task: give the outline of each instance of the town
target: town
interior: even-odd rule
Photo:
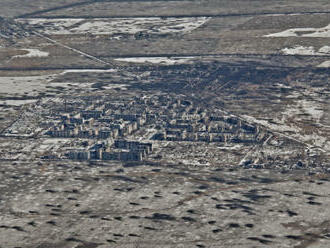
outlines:
[[[42,107],[50,108],[48,113],[40,124],[46,131],[40,133],[44,136],[79,140],[75,147],[71,147],[60,157],[75,160],[108,160],[131,161],[143,161],[153,150],[152,143],[159,141],[175,142],[179,141],[190,142],[204,142],[209,143],[213,142],[221,144],[239,143],[247,145],[269,141],[272,135],[258,126],[250,124],[236,117],[210,112],[195,106],[191,101],[168,95],[157,95],[153,96],[142,96],[129,98],[89,97],[73,99],[62,99],[62,102],[54,107],[49,104]]]

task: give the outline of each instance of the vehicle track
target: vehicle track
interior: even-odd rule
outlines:
[[[62,9],[79,6],[79,5],[92,4],[98,2],[134,2],[133,0],[119,1],[121,0],[105,1],[99,1],[90,1],[84,2],[80,4],[75,4],[71,6],[66,7],[66,6],[54,8],[50,10],[45,10],[33,13],[18,16],[15,18],[28,18],[26,17],[35,18],[49,19],[68,18],[75,18],[92,19],[96,19],[94,18],[100,19],[105,18],[103,19],[124,18],[164,18],[186,18],[205,17],[214,18],[237,17],[251,17],[258,16],[281,15],[304,15],[325,14],[330,14],[330,11],[312,11],[290,12],[271,12],[249,13],[243,13],[221,14],[198,14],[188,15],[190,14],[184,15],[185,14],[179,15],[120,15],[113,16],[102,15],[98,16],[78,15],[73,16],[67,15],[43,16],[37,14],[41,14],[57,10]],[[141,0],[138,2],[151,2],[153,1],[147,0]],[[166,0],[169,1],[176,1],[174,0]]]
[[[152,3],[152,0],[109,0],[86,0],[88,1],[84,1],[75,3],[67,4],[59,6],[33,12],[20,15],[14,18],[22,18],[31,17],[35,15],[38,15],[54,11],[70,8],[75,7],[92,4],[100,2],[149,2],[151,1]],[[179,0],[166,0],[166,2],[175,1],[181,1]]]
[[[99,63],[104,64],[108,66],[112,67],[114,66],[110,63],[100,59],[94,56],[76,49],[63,44],[55,40],[50,38],[45,35],[35,31],[33,31],[33,35],[34,34],[48,41],[64,48],[72,51],[79,54],[80,55]]]
[[[119,63],[111,63],[111,66],[109,66],[110,62],[109,63],[101,59],[99,61],[98,57],[90,55],[86,54],[86,57],[90,56],[90,59],[95,60],[91,57],[94,57],[98,62],[102,61],[103,66],[97,66],[93,67],[89,66],[88,67],[80,66],[70,66],[64,67],[66,66],[60,67],[56,66],[52,67],[38,66],[30,67],[26,66],[22,67],[0,67],[0,71],[50,71],[73,70],[98,70],[121,69],[125,69],[126,65],[125,67],[122,62],[120,66]],[[250,61],[248,64],[242,62],[233,64],[225,62],[221,62],[224,69],[229,68],[244,68],[257,69],[255,68],[262,69],[279,69],[302,70],[308,70],[315,73],[329,71],[329,68],[314,67],[306,66],[291,66],[266,65],[257,63],[253,64]],[[152,65],[146,63],[145,65],[150,66],[150,68],[160,66],[156,64]],[[168,65],[168,67],[179,66],[181,65]],[[181,55],[175,55],[176,58]],[[140,63],[137,64],[141,65]],[[229,55],[232,56],[234,55]],[[163,66],[165,65],[160,65]]]

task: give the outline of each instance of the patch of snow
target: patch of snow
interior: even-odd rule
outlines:
[[[263,37],[312,37],[325,38],[329,38],[330,36],[330,23],[328,26],[320,28],[298,28],[288,29],[284,31],[276,33],[266,35]]]
[[[306,135],[301,135],[300,134],[299,139],[305,142],[308,142],[314,145],[314,146],[321,147],[327,150],[328,151],[330,151],[329,149],[330,147],[330,142],[326,137],[318,135],[319,134],[309,134],[311,135],[304,134]]]
[[[0,81],[1,91],[2,94],[22,94],[27,93],[29,94],[35,92],[33,91],[44,90],[47,85],[47,83],[55,78],[56,74],[52,74],[50,75],[37,76],[19,77],[0,77]]]
[[[114,89],[127,90],[128,85],[124,84],[110,84],[102,86],[102,88],[107,89],[105,90]]]
[[[320,105],[313,101],[303,100],[298,100],[295,105],[291,105],[287,107],[286,111],[283,112],[283,118],[294,116],[298,116],[302,114],[308,114],[314,121],[318,123],[322,117],[324,113],[323,109],[322,111]]]
[[[325,149],[329,152],[330,145],[330,141],[325,137],[320,135],[315,132],[311,134],[304,134],[303,130],[296,126],[289,126],[284,123],[285,122],[285,118],[283,117],[282,123],[276,124],[269,123],[268,121],[264,120],[259,120],[254,117],[244,115],[243,117],[247,120],[255,123],[260,124],[269,129],[276,134],[280,134],[284,137],[291,139],[304,144],[308,146],[306,147],[311,147],[311,145],[316,146],[324,152],[325,152],[324,148]],[[288,131],[292,132],[292,134],[288,135],[284,133]]]
[[[319,56],[326,55],[330,55],[330,48],[329,46],[325,46],[321,47],[318,51],[315,51],[315,49],[312,45],[308,47],[299,45],[292,48],[285,48],[281,50],[283,54],[290,55],[321,55]]]
[[[39,147],[39,150],[42,151],[52,150],[57,149],[61,146],[67,144],[69,144],[71,141],[68,139],[54,138],[50,138],[52,139],[46,139],[42,140],[42,142]]]
[[[28,104],[34,103],[38,101],[37,99],[31,99],[27,100],[0,100],[0,104],[2,105],[19,106],[23,105]]]
[[[162,33],[184,32],[185,33],[190,32],[198,28],[206,23],[210,18],[202,17],[198,17],[196,18],[181,18],[178,20],[173,21],[175,22],[179,22],[178,24],[174,24],[166,26],[160,27],[159,30]]]
[[[68,34],[84,34],[88,33],[98,35],[115,35],[120,38],[119,34],[135,34],[139,32],[144,32],[152,34],[184,33],[190,32],[198,28],[207,22],[210,18],[206,17],[172,18],[165,18],[151,17],[149,18],[111,18],[79,19],[35,19],[31,18],[25,19],[18,19],[19,22],[29,24],[41,29],[47,34],[63,35]]]
[[[317,67],[324,68],[330,68],[330,60],[326,61],[325,61],[317,66]]]
[[[66,70],[60,73],[60,74],[73,73],[82,73],[91,72],[102,73],[107,72],[105,73],[110,72],[116,72],[116,70],[112,69],[69,69],[71,70]]]
[[[32,25],[36,27],[36,28],[45,29],[45,33],[50,34],[69,34],[71,33],[66,30],[69,29],[74,25],[78,24],[80,22],[84,21],[84,19],[74,18],[57,19],[53,19],[35,18],[37,19],[31,18],[27,18],[29,19],[16,19],[16,21],[26,24]]]
[[[276,123],[271,123],[266,120],[259,120],[253,117],[244,115],[243,117],[248,121],[260,124],[268,128],[274,132],[280,132],[284,136],[295,140],[310,146],[310,145],[317,146],[324,149],[329,150],[329,146],[330,142],[327,137],[322,134],[322,130],[318,129],[306,129],[303,125],[299,125],[306,120],[311,120],[317,124],[319,124],[324,114],[324,110],[322,109],[322,105],[316,101],[306,99],[298,100],[299,99],[297,94],[292,94],[291,99],[296,99],[294,104],[287,105],[285,111],[283,111],[280,119],[275,119]],[[288,131],[292,133],[289,136],[284,133]],[[312,97],[313,92],[307,93]],[[292,123],[292,117],[296,121]]]
[[[61,87],[65,87],[71,89],[79,88],[80,89],[94,89],[90,87],[94,84],[91,82],[86,83],[76,82],[50,82],[49,85],[55,87],[59,86]],[[102,85],[102,89],[107,90],[118,89],[123,90],[127,90],[128,85],[126,84],[114,84],[108,83],[110,84]]]
[[[293,88],[287,85],[285,85],[281,83],[276,83],[276,86],[279,87],[289,89]]]
[[[286,98],[291,99],[295,99],[301,96],[302,95],[298,93],[300,92],[295,92],[297,91],[293,92],[289,95],[285,96]]]
[[[293,48],[285,48],[281,50],[283,54],[290,55],[315,55],[315,50],[313,46],[308,47],[300,46],[296,46]]]
[[[82,73],[89,72],[96,73],[113,72],[116,70],[110,69],[79,69],[75,70],[66,70],[60,73],[38,76],[26,76],[0,77],[0,89],[1,87],[0,93],[6,96],[11,95],[17,94],[22,95],[26,93],[30,96],[34,95],[38,95],[38,92],[46,90],[46,87],[50,85],[50,82],[60,75],[68,73]]]
[[[319,49],[319,53],[330,54],[330,46],[324,46]]]
[[[151,57],[133,57],[129,58],[118,58],[113,60],[133,63],[145,63],[158,64],[171,65],[188,63],[190,60],[194,58],[194,57]]]
[[[322,109],[321,111],[321,106],[318,105],[313,102],[305,100],[302,100],[298,102],[302,107],[304,112],[311,116],[312,118],[318,122],[319,122],[322,117],[324,113]]]
[[[21,55],[17,55],[12,58],[22,58],[39,57],[46,57],[50,54],[47,52],[41,51],[37,49],[21,49],[28,52],[27,54]]]
[[[293,132],[297,131],[297,129],[293,127],[288,126],[284,124],[275,124],[271,123],[266,120],[263,120],[257,119],[254,117],[246,115],[242,115],[243,118],[249,122],[250,122],[262,125],[270,129],[270,130],[274,130],[280,132]]]
[[[224,150],[235,150],[243,148],[242,147],[242,145],[236,144],[238,145],[230,146],[220,146],[219,149]]]

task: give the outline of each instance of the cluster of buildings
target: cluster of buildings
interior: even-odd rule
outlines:
[[[143,160],[146,156],[152,152],[152,143],[144,143],[135,141],[119,140],[115,140],[113,144],[109,145],[110,144],[104,142],[100,143],[93,144],[87,148],[77,149],[73,149],[66,154],[69,159],[78,160],[108,160],[131,161],[139,161]]]
[[[58,125],[51,127],[47,134],[53,137],[64,138],[108,139],[114,139],[120,136],[128,135],[135,131],[140,127],[145,124],[146,120],[146,115],[126,114],[115,114],[107,113],[107,111],[93,110],[87,111],[81,111],[80,113],[72,115],[73,114],[68,113],[61,115],[61,121]]]
[[[251,143],[260,142],[266,138],[266,133],[260,132],[259,127],[247,123],[235,117],[226,116],[219,116],[199,114],[197,110],[194,110],[193,115],[186,115],[168,122],[164,124],[163,128],[161,131],[154,135],[153,139],[156,140],[179,141],[211,142],[228,143]]]
[[[134,101],[113,101],[109,102],[108,99],[96,100],[90,99],[86,99],[80,105],[73,108],[68,107],[69,104],[66,102],[53,113],[51,124],[48,130],[45,134],[54,138],[71,138],[80,139],[84,145],[79,148],[72,148],[66,154],[66,158],[77,160],[109,160],[132,161],[139,161],[146,157],[152,150],[152,144],[125,140],[126,136],[131,134],[146,124],[147,118],[146,111],[137,107]],[[86,139],[90,141],[86,143]]]
[[[168,95],[155,95],[151,96],[139,96],[128,98],[109,99],[109,97],[87,98],[77,104],[76,102],[70,103],[64,102],[61,106],[57,106],[53,113],[52,120],[48,127],[46,134],[54,138],[72,138],[80,140],[85,144],[81,147],[68,150],[66,154],[66,158],[77,160],[105,160],[138,161],[142,160],[152,152],[152,144],[133,140],[145,139],[149,140],[170,141],[209,142],[230,143],[248,143],[261,142],[267,136],[258,127],[245,122],[235,117],[215,114],[195,106],[191,101]],[[154,130],[149,138],[143,136],[149,130]]]

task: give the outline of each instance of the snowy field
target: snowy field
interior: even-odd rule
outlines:
[[[0,105],[17,106],[26,105],[24,104],[29,104],[37,102],[37,100],[35,99],[31,99],[27,100],[0,100]]]
[[[290,137],[295,139],[300,142],[307,144],[311,147],[311,144],[327,151],[330,151],[330,142],[324,134],[317,127],[315,130],[311,129],[307,130],[303,123],[308,120],[313,122],[317,126],[322,126],[323,128],[327,128],[321,123],[322,118],[324,115],[324,106],[316,100],[312,99],[301,99],[301,95],[308,95],[317,98],[316,92],[323,89],[314,88],[313,90],[306,90],[300,93],[295,93],[286,97],[295,101],[291,104],[288,104],[282,114],[276,118],[273,118],[271,122],[267,119],[257,118],[247,115],[241,116],[247,121],[259,124],[269,129],[274,132],[285,133],[290,133]],[[296,121],[292,121],[293,118]]]
[[[126,34],[133,35],[139,32],[143,32],[153,34],[187,33],[198,28],[207,22],[211,18],[203,17],[175,18],[156,18],[114,18],[108,19],[104,18],[86,19],[35,19],[18,19],[19,22],[31,25],[47,34],[52,35],[84,34],[88,33],[96,35],[111,35]]]
[[[38,49],[23,49],[21,50],[28,52],[25,54],[21,55],[17,55],[12,58],[23,58],[40,57],[46,57],[50,54],[47,52],[41,51]]]
[[[330,23],[328,26],[320,28],[298,28],[288,29],[284,31],[276,33],[266,35],[263,37],[306,37],[325,38],[329,38],[330,36]]]
[[[182,64],[190,62],[191,60],[195,58],[196,57],[133,57],[129,58],[118,58],[113,60],[124,62],[135,63],[145,63],[158,64],[169,65]]]
[[[326,26],[319,28],[297,28],[289,29],[279,32],[271,34],[265,35],[263,37],[282,38],[294,37],[311,38],[330,38],[330,24]],[[330,46],[323,46],[317,50],[312,46],[304,46],[299,45],[289,48],[285,48],[281,50],[282,53],[288,55],[315,55],[319,56],[326,55],[330,55]],[[330,68],[330,59],[318,65],[317,67],[324,68]]]
[[[330,59],[329,61],[325,61],[316,67],[325,68],[329,68],[330,66]]]
[[[297,45],[297,46],[290,48],[285,48],[281,50],[281,53],[287,55],[296,55],[315,56],[330,56],[330,46],[324,46],[317,50],[315,47],[311,46],[303,46]],[[317,66],[317,67],[324,68],[329,68],[330,66],[330,60],[327,60],[318,65]]]
[[[285,48],[281,50],[283,54],[290,55],[314,55],[323,56],[330,55],[330,46],[324,46],[317,50],[315,47],[311,46],[308,47],[304,46],[297,45],[297,46],[290,48]]]
[[[50,82],[55,79],[59,76],[69,73],[110,73],[115,72],[115,70],[109,69],[76,69],[74,70],[65,70],[61,72],[47,75],[37,76],[24,76],[0,77],[0,81],[1,89],[0,95],[8,97],[9,96],[37,96],[41,92],[46,92],[48,87],[65,86],[70,86],[71,82],[63,83]],[[5,104],[15,106],[31,103],[35,100],[1,100],[0,104]],[[115,85],[112,87],[122,87],[126,85]],[[76,83],[77,87],[83,86],[82,84]]]
[[[69,69],[64,71],[60,74],[73,73],[87,73],[91,72],[96,73],[107,73],[116,72],[116,70],[114,69]]]
[[[0,77],[1,93],[1,94],[10,95],[18,94],[19,95],[23,95],[23,94],[31,96],[36,94],[39,91],[43,91],[46,87],[48,82],[55,78],[56,74],[51,74],[51,75],[20,77]]]

